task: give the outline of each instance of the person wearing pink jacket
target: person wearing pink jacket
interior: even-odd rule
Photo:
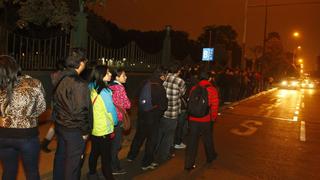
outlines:
[[[109,87],[113,92],[112,99],[113,97],[113,102],[116,106],[121,108],[125,110],[127,110],[131,108],[131,104],[126,92],[125,88],[122,84],[126,83],[127,77],[124,69],[115,69],[112,75],[114,80],[109,86]],[[113,175],[117,175],[124,174],[127,172],[125,170],[121,168],[120,163],[118,156],[118,154],[121,148],[122,132],[123,130],[121,126],[122,125],[123,117],[122,113],[117,108],[117,113],[119,122],[117,126],[114,129],[115,136],[112,142],[112,148],[111,152],[112,156],[112,161]]]

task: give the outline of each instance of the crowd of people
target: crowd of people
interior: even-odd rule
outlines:
[[[126,72],[123,68],[111,69],[104,65],[97,65],[93,67],[87,81],[80,76],[87,66],[87,60],[81,51],[75,51],[63,62],[59,63],[58,70],[51,75],[53,87],[52,114],[52,124],[45,139],[40,143],[38,136],[38,116],[46,110],[46,105],[44,91],[40,81],[22,74],[20,69],[14,58],[7,56],[0,56],[0,160],[3,165],[3,180],[15,179],[17,173],[18,159],[21,155],[27,180],[35,180],[40,179],[38,165],[40,149],[50,152],[48,145],[55,133],[57,140],[57,147],[54,159],[53,180],[75,180],[81,178],[81,170],[85,157],[86,142],[91,141],[91,149],[89,157],[89,166],[88,179],[97,179],[97,162],[101,157],[101,170],[105,179],[114,179],[115,175],[125,174],[126,170],[122,168],[118,156],[121,146],[125,121],[124,113],[131,108],[131,102],[128,98],[124,84],[127,79]],[[260,91],[266,88],[260,73],[227,69],[220,72],[211,71],[199,66],[184,66],[174,63],[167,68],[159,66],[148,79],[142,82],[137,91],[136,102],[138,109],[137,119],[135,121],[136,131],[127,156],[127,162],[135,161],[143,144],[145,144],[141,167],[142,171],[152,170],[175,156],[174,149],[185,149],[185,162],[184,169],[189,172],[196,167],[195,161],[200,137],[202,138],[208,163],[212,163],[218,155],[215,150],[213,134],[214,123],[218,115],[219,105],[238,100]],[[195,103],[199,107],[192,107]],[[199,109],[202,105],[205,109]]]

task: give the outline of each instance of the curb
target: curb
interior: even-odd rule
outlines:
[[[247,98],[243,99],[239,101],[237,101],[227,105],[223,105],[220,109],[221,111],[229,108],[240,104],[241,103],[257,97],[263,95],[270,93],[277,90],[278,88],[276,87],[274,88],[273,88],[269,90],[263,91],[254,95],[251,96]]]

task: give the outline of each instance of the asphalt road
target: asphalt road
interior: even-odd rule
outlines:
[[[135,179],[139,180],[160,179],[229,179],[272,179],[307,180],[320,179],[320,118],[318,117],[320,104],[320,89],[315,90],[276,90],[265,93],[259,95],[232,105],[222,110],[214,128],[214,136],[218,159],[211,164],[206,164],[206,159],[202,144],[200,143],[197,160],[197,168],[189,172],[183,171],[184,157],[184,150],[177,150],[174,158],[154,170],[145,172],[140,169],[140,158],[131,163],[125,162],[125,157],[128,151],[133,132],[125,138],[122,151],[120,153],[120,158],[122,158],[122,166],[129,172],[125,175],[116,176],[116,179]],[[54,152],[48,154],[41,152],[40,167],[42,179],[51,179]],[[43,137],[50,124],[45,124],[40,127],[41,137]],[[86,179],[87,167],[86,163],[82,170],[83,175],[81,179]],[[18,179],[24,179],[21,169]],[[55,141],[49,146],[54,149]]]
[[[320,166],[319,162],[320,158],[320,120],[318,116],[320,99],[320,90],[276,90],[271,92],[255,97],[225,109],[215,125],[214,137],[217,151],[219,155],[218,159],[210,165],[206,164],[204,152],[201,144],[199,148],[197,162],[197,168],[189,173],[183,170],[184,154],[184,150],[178,151],[177,156],[156,170],[134,176],[134,179],[287,179],[295,179],[299,180],[304,179],[320,179]],[[128,176],[121,178],[117,179],[128,179],[133,178]]]

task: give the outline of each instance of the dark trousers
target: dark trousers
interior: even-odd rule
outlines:
[[[177,125],[177,119],[173,119],[162,117],[160,120],[159,131],[158,144],[157,151],[160,163],[161,162],[163,162],[167,160],[171,157],[171,149],[174,144],[175,133]]]
[[[58,142],[54,160],[53,176],[53,180],[76,180],[80,179],[81,173],[81,165],[83,161],[84,155],[83,157],[85,146],[85,141],[82,137],[81,130],[74,130],[70,131],[63,129],[59,126],[56,126],[56,133]]]
[[[128,154],[127,158],[130,159],[134,160],[137,156],[141,147],[143,144],[146,139],[145,149],[145,153],[142,162],[142,166],[144,167],[148,166],[153,162],[155,149],[157,143],[157,139],[159,127],[159,122],[161,115],[160,111],[154,110],[153,111],[145,112],[139,111],[138,114],[138,119],[136,132],[133,140],[131,146],[130,150]]]
[[[15,180],[17,175],[18,165],[19,156],[21,156],[24,168],[25,175],[27,180],[40,180],[38,163],[39,161],[40,145],[38,137],[33,137],[31,138],[0,138],[0,160],[2,163],[3,169],[2,180]]]
[[[110,180],[114,179],[112,174],[111,159],[111,146],[112,140],[111,140],[109,135],[99,137],[91,135],[91,150],[89,158],[89,168],[90,174],[94,174],[96,173],[97,163],[99,157],[101,154],[101,160],[102,172],[105,178],[105,179]]]
[[[213,137],[213,126],[212,122],[199,122],[189,121],[189,131],[187,145],[185,160],[185,168],[191,168],[195,163],[195,161],[197,154],[198,147],[200,136],[202,136],[202,138],[206,155],[207,159],[207,162],[210,162],[215,159],[217,154],[216,154],[214,146]]]
[[[113,139],[112,138],[111,152],[112,168],[113,170],[117,170],[121,169],[120,165],[120,161],[118,157],[118,154],[121,149],[122,135],[123,130],[121,126],[122,122],[119,121],[118,125],[114,128],[114,133],[115,135]]]
[[[187,119],[186,120],[187,116],[187,115],[186,111],[182,111],[178,118],[177,127],[175,133],[174,145],[175,144],[181,144],[186,131],[185,130]]]

